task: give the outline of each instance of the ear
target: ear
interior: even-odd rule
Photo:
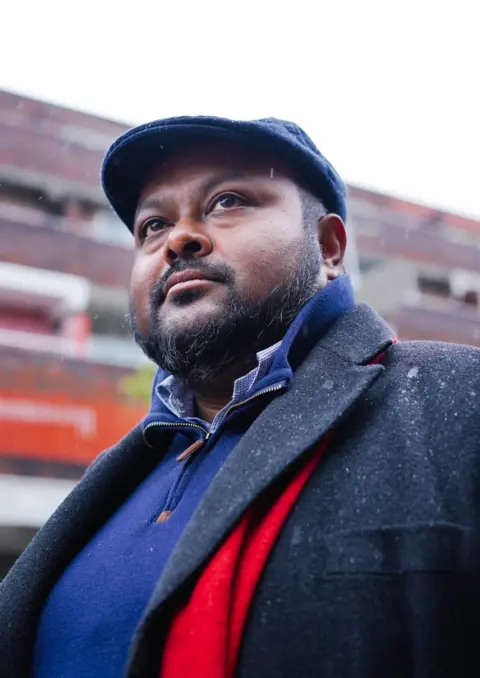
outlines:
[[[343,273],[343,261],[347,242],[346,229],[344,222],[338,215],[332,213],[326,215],[318,220],[317,229],[318,238],[322,253],[324,262],[324,267],[328,280],[332,280]]]

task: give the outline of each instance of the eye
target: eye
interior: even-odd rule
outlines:
[[[150,218],[142,224],[139,230],[139,236],[142,241],[151,234],[157,233],[167,228],[169,224],[165,221],[159,218]]]
[[[246,204],[246,200],[240,196],[236,194],[232,193],[225,193],[215,198],[210,207],[208,212],[217,212],[224,211],[235,208],[244,206]]]

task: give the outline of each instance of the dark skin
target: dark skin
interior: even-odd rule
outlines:
[[[164,166],[157,168],[148,179],[140,196],[134,225],[135,241],[135,257],[131,280],[131,293],[135,308],[138,327],[143,332],[149,331],[149,290],[177,259],[190,262],[193,270],[199,257],[212,264],[227,264],[235,273],[235,283],[242,294],[257,299],[264,299],[279,283],[286,272],[293,271],[298,264],[298,253],[305,231],[299,189],[292,172],[279,159],[265,153],[227,142],[210,140],[192,144],[175,153]],[[221,282],[198,280],[173,286],[157,311],[164,325],[186,333],[195,331],[195,326],[207,315],[219,317],[226,303],[227,291]],[[346,242],[345,228],[340,216],[329,214],[319,219],[316,225],[316,239],[323,255],[323,263],[318,276],[318,290],[341,273]],[[199,416],[209,422],[230,401],[234,380],[246,372],[246,365],[242,364],[222,373],[213,381],[188,384],[195,396]],[[191,303],[182,304],[174,303],[176,293],[191,289],[197,293]],[[250,367],[256,365],[254,354]]]

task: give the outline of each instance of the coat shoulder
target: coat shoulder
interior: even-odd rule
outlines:
[[[388,353],[384,362],[385,372],[384,386],[389,394],[401,401],[414,395],[418,402],[423,402],[425,414],[433,419],[448,416],[452,413],[457,421],[473,423],[475,428],[480,428],[480,349],[470,346],[428,341],[405,341],[394,345]]]
[[[469,380],[480,381],[480,348],[465,345],[432,341],[399,341],[389,352],[389,364],[401,364],[420,367],[433,375],[447,374],[458,379],[461,375]]]

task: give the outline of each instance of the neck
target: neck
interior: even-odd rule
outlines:
[[[232,399],[233,389],[235,380],[254,368],[257,360],[253,359],[249,361],[243,361],[242,363],[223,371],[214,377],[207,380],[196,381],[188,384],[189,389],[194,393],[195,400],[198,416],[205,421],[211,423],[218,412],[222,410]]]
[[[213,396],[209,398],[196,393],[195,398],[197,414],[202,420],[211,423],[215,417],[228,403],[231,399],[231,397],[223,397]]]

